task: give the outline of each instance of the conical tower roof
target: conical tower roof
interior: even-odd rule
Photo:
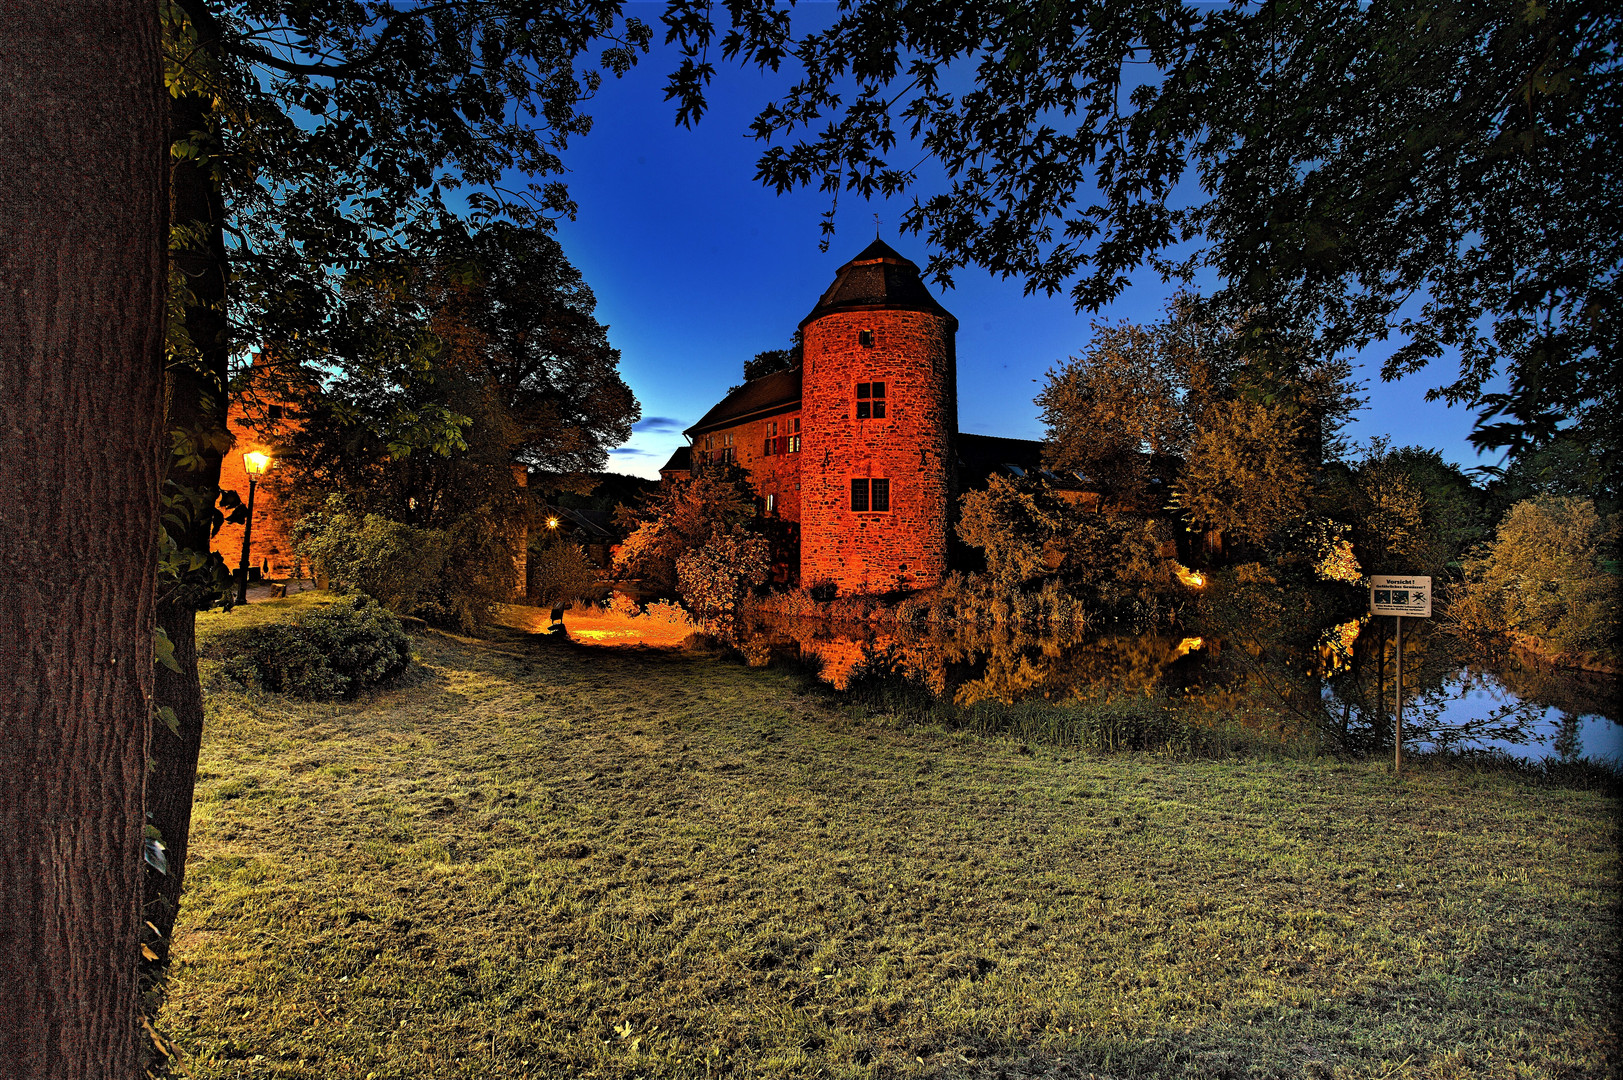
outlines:
[[[877,239],[854,258],[839,268],[833,281],[810,314],[799,323],[802,328],[810,322],[834,312],[873,310],[896,310],[925,312],[945,317],[955,330],[958,322],[929,292],[922,279],[918,266],[901,255],[881,240]]]

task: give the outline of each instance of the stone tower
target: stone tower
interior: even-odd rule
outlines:
[[[813,311],[801,323],[803,348],[800,581],[805,586],[833,580],[842,594],[933,587],[945,574],[957,420],[955,354],[956,319],[929,294],[915,265],[878,239],[839,270]]]

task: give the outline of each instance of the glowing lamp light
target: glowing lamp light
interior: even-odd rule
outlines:
[[[248,474],[256,476],[265,474],[270,467],[272,459],[269,455],[259,451],[253,451],[244,454],[245,468]]]
[[[1205,580],[1204,575],[1197,571],[1191,570],[1179,565],[1177,571],[1177,577],[1185,584],[1191,587],[1198,588],[1203,587]]]
[[[556,529],[559,525],[559,520],[555,517],[549,517],[546,524],[549,529]]]

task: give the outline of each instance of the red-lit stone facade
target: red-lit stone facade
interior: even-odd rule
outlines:
[[[291,432],[296,421],[289,405],[264,402],[251,395],[235,395],[229,408],[226,426],[236,442],[222,460],[220,489],[236,492],[245,503],[249,496],[249,476],[246,470],[245,454],[252,452],[266,453],[274,462],[281,441]],[[260,477],[254,495],[253,522],[248,567],[260,569],[268,579],[290,576],[295,559],[288,531],[291,523],[279,510],[273,482],[274,463],[271,475]],[[214,537],[210,549],[219,553],[234,573],[241,563],[244,525],[226,523]]]
[[[834,312],[804,324],[803,447],[800,566],[802,584],[833,581],[842,593],[885,591],[894,588],[927,588],[938,584],[946,568],[953,435],[956,427],[954,332],[950,316],[914,311],[863,310]]]
[[[692,456],[695,462],[733,461],[749,473],[752,484],[762,501],[764,515],[790,522],[801,522],[801,483],[800,474],[802,427],[802,414],[798,406],[744,420],[695,437]]]
[[[835,280],[802,324],[802,367],[762,377],[737,388],[689,430],[694,468],[708,461],[731,460],[747,470],[766,514],[799,524],[799,583],[808,586],[831,581],[844,594],[932,587],[946,572],[957,432],[955,335],[957,323],[927,292],[914,264],[878,241],[838,270]]]

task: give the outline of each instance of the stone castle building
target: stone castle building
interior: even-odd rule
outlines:
[[[680,449],[660,472],[666,479],[695,471],[708,462],[733,461],[746,470],[767,514],[799,530],[799,583],[833,582],[842,593],[928,588],[938,584],[946,571],[958,492],[1000,468],[1017,475],[1040,468],[1040,442],[961,434],[958,430],[955,338],[958,322],[929,292],[916,265],[878,239],[837,271],[833,282],[801,324],[802,365],[748,381],[729,394],[684,433],[692,445]]]

